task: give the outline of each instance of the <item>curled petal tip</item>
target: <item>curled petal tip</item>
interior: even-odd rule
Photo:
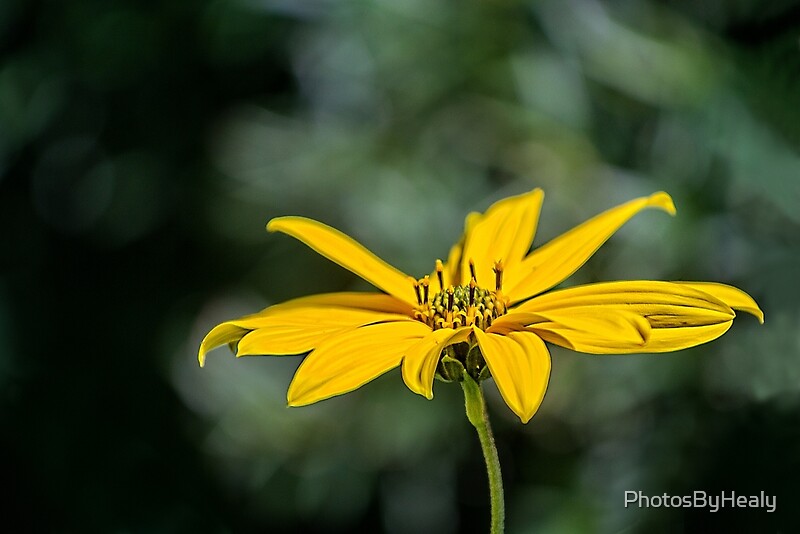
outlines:
[[[765,315],[763,311],[753,299],[747,295],[750,301],[749,306],[743,305],[737,308],[741,311],[747,312],[756,317],[760,324],[764,324],[765,319]]]
[[[204,366],[207,354],[214,349],[225,344],[236,342],[240,339],[246,330],[238,327],[228,322],[217,325],[211,330],[201,342],[198,352],[198,362],[201,368]]]
[[[648,204],[653,207],[658,207],[662,209],[668,213],[673,216],[676,214],[676,209],[673,201],[670,195],[665,192],[661,191],[655,193],[648,198]]]
[[[756,317],[760,324],[764,324],[764,313],[754,299],[748,294],[742,290],[735,287],[724,284],[711,282],[680,282],[680,283],[709,294],[718,299],[734,310],[748,313]]]
[[[287,217],[278,217],[270,220],[266,225],[266,230],[271,233],[274,232],[279,231],[278,225],[280,225],[280,221],[286,218]]]
[[[307,218],[299,216],[293,216],[281,216],[270,219],[266,226],[266,230],[271,233],[278,232],[286,232],[295,224],[301,224],[305,222],[309,222],[313,224],[322,224]]]
[[[757,319],[760,324],[764,324],[765,318],[764,312],[760,308],[754,300],[745,293],[741,292],[749,301],[745,303],[739,302],[725,302],[735,310],[745,312],[750,314],[757,318]]]

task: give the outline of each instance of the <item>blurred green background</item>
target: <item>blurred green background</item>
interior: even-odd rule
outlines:
[[[285,391],[300,357],[235,359],[224,349],[212,354],[202,372],[196,365],[196,347],[210,326],[285,299],[317,292],[368,288],[364,283],[285,236],[266,235],[264,225],[271,217],[293,213],[320,219],[357,238],[386,260],[413,275],[425,274],[459,236],[466,213],[539,185],[546,193],[537,245],[608,207],[662,189],[674,196],[679,216],[645,212],[624,228],[567,284],[612,279],[690,279],[729,282],[751,293],[766,312],[766,325],[741,315],[729,333],[715,343],[673,354],[599,357],[554,349],[551,387],[540,411],[528,425],[520,425],[489,382],[487,390],[505,475],[509,532],[793,531],[800,527],[800,283],[800,3],[746,0],[458,2],[284,0],[58,1],[1,0],[0,9],[0,401],[4,523],[39,532],[482,532],[489,527],[487,488],[478,442],[463,413],[460,387],[437,382],[431,403],[407,391],[396,371],[348,395],[302,409],[285,408]],[[683,495],[697,490],[776,495],[778,512],[624,508],[624,490]]]

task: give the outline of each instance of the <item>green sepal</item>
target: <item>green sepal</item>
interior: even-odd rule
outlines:
[[[487,379],[491,376],[479,346],[476,344],[469,349],[465,359],[465,368],[468,374],[477,382]]]
[[[445,354],[442,357],[437,366],[436,377],[437,378],[445,382],[462,381],[464,376],[465,371],[464,367],[460,361]]]
[[[478,378],[478,382],[484,381],[485,380],[491,377],[491,372],[488,366],[487,364],[480,372]]]

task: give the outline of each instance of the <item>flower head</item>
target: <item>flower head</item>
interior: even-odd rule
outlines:
[[[749,295],[731,286],[708,282],[622,281],[589,284],[549,291],[576,271],[618,229],[641,210],[654,207],[675,215],[672,199],[662,192],[633,200],[602,213],[530,252],[544,193],[539,189],[498,201],[482,214],[468,214],[462,239],[451,249],[446,263],[437,260],[433,271],[417,280],[397,270],[342,233],[319,222],[300,217],[279,217],[269,222],[267,230],[291,235],[326,257],[365,279],[383,292],[364,293],[342,292],[302,297],[214,327],[203,340],[198,354],[201,367],[209,350],[227,343],[238,356],[307,354],[288,388],[288,405],[305,405],[353,390],[400,365],[404,381],[410,390],[432,399],[434,376],[458,380],[464,371],[477,380],[492,376],[506,404],[526,423],[534,414],[544,397],[550,374],[550,356],[545,342],[591,354],[667,352],[699,345],[721,336],[732,325],[736,310],[752,313],[763,323],[763,313]]]

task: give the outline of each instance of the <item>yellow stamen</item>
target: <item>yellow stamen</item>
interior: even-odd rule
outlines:
[[[469,289],[469,304],[470,306],[474,306],[475,302],[474,301],[475,291],[477,287],[477,283],[474,277],[470,280]]]
[[[467,325],[472,325],[474,321],[475,315],[475,293],[477,285],[475,278],[471,278],[469,286],[469,304],[467,310]]]
[[[493,270],[495,274],[496,286],[496,291],[500,291],[502,288],[502,282],[503,264],[502,260],[497,260],[494,264]]]
[[[414,318],[428,325],[433,329],[469,326],[475,325],[482,329],[487,328],[495,318],[507,313],[508,299],[499,292],[486,290],[479,287],[474,277],[468,285],[450,286],[446,290],[432,295],[423,293],[427,299],[420,297],[423,301],[417,308]],[[418,283],[424,292],[426,279],[422,278]]]
[[[491,324],[492,320],[492,310],[488,309],[484,309],[483,316],[483,320],[484,322],[482,326],[482,329],[488,328]]]
[[[448,327],[452,327],[453,321],[453,308],[454,292],[452,287],[447,289],[448,302],[447,309],[447,313],[445,322]]]
[[[443,271],[443,265],[441,260],[437,259],[435,264],[436,266],[435,268],[439,283],[440,287],[440,292],[445,290],[444,284]]]

